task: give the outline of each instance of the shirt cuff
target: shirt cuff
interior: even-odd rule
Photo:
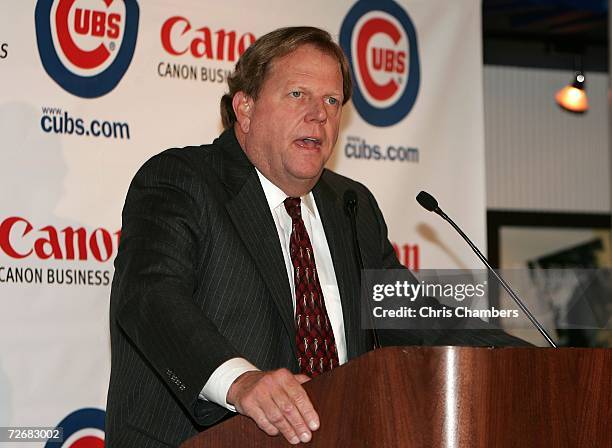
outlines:
[[[199,399],[210,401],[218,404],[233,412],[236,412],[235,407],[227,403],[226,398],[230,387],[237,378],[244,373],[250,371],[256,371],[260,370],[244,358],[232,358],[222,364],[212,373],[199,395]]]

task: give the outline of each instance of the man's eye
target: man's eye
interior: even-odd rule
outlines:
[[[328,103],[331,105],[336,105],[338,104],[338,100],[337,99],[333,97],[329,97],[328,99]]]
[[[300,98],[302,96],[302,92],[298,91],[293,91],[289,94],[294,98]]]

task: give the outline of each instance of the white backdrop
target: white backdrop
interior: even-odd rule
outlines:
[[[476,0],[328,1],[293,2],[268,0],[253,3],[235,0],[213,1],[56,0],[20,1],[0,0],[0,177],[2,184],[0,223],[0,426],[55,426],[68,415],[65,427],[73,427],[73,441],[90,433],[101,439],[99,414],[82,408],[104,409],[109,370],[108,299],[120,227],[120,212],[129,182],[139,166],[152,155],[168,147],[210,142],[221,130],[218,103],[238,53],[256,37],[280,26],[313,25],[327,29],[345,48],[350,57],[357,87],[355,101],[345,107],[342,131],[330,167],[367,184],[377,197],[402,261],[413,268],[476,267],[471,251],[437,218],[421,209],[413,199],[421,188],[431,191],[482,248],[485,240],[484,156],[480,1]]]

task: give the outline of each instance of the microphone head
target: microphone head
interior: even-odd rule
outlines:
[[[345,191],[343,196],[344,206],[345,213],[349,216],[356,211],[358,201],[356,192],[351,189]]]
[[[416,197],[416,199],[421,206],[427,210],[431,212],[435,212],[438,208],[438,203],[436,199],[431,195],[425,191],[421,191]]]

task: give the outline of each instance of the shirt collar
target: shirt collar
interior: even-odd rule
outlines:
[[[288,196],[277,186],[268,179],[256,168],[255,168],[271,211],[273,211],[278,207],[282,205],[284,201]],[[317,217],[316,209],[312,192],[309,192],[308,194],[301,197],[302,203],[306,206],[306,210],[310,213],[312,217]]]

